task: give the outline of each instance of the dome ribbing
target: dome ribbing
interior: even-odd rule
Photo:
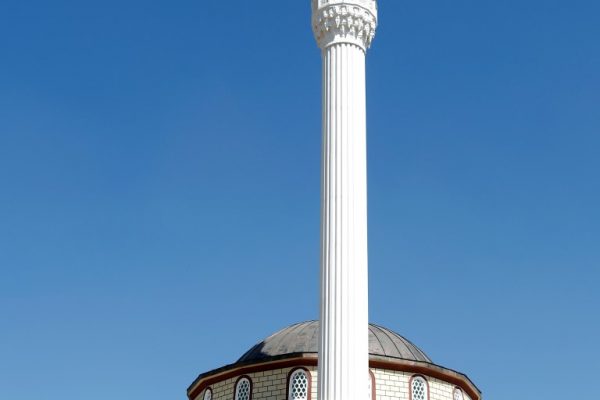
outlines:
[[[318,353],[319,321],[307,321],[289,326],[271,335],[251,348],[241,356],[237,363],[251,363],[274,357],[297,353]],[[431,359],[420,349],[402,336],[386,328],[373,324],[369,324],[369,355],[432,363]]]

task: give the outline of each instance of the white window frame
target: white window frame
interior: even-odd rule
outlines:
[[[297,368],[291,372],[288,382],[288,387],[287,400],[296,400],[292,398],[293,388],[293,382],[297,375],[302,374],[305,376],[307,382],[306,397],[300,400],[310,400],[311,384],[311,378],[309,373],[310,372],[303,368]]]
[[[368,389],[368,400],[377,400],[373,397],[374,393],[376,398],[376,387],[375,376],[371,370],[369,368]]]
[[[252,383],[251,379],[247,376],[241,376],[236,383],[235,388],[234,399],[237,400],[241,400],[239,396],[239,390],[244,381],[248,383],[248,391],[249,389],[248,395],[248,399],[246,400],[252,400]]]
[[[415,381],[421,381],[423,384],[425,393],[425,399],[423,400],[429,400],[429,386],[428,382],[426,378],[420,375],[415,375],[411,377],[410,382],[410,399],[412,400],[416,400],[414,394],[414,387],[413,385]]]

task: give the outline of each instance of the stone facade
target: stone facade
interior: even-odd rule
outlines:
[[[287,400],[287,380],[291,371],[299,367],[290,367],[246,374],[252,382],[252,400]],[[371,369],[375,378],[376,400],[410,400],[409,388],[411,378],[415,374],[383,369]],[[456,386],[438,379],[422,375],[427,380],[429,388],[429,400],[454,400],[453,394]],[[212,393],[212,400],[234,400],[234,393],[235,385],[240,376],[236,376],[210,386]],[[317,387],[317,368],[313,366],[306,366],[305,369],[309,371],[311,380],[311,400],[318,400]],[[193,400],[204,400],[205,389]],[[471,400],[469,396],[463,391],[463,400]]]
[[[287,379],[291,371],[299,367],[291,367],[289,368],[277,369],[247,374],[252,383],[252,400],[283,400],[287,398]],[[234,393],[235,385],[240,376],[237,376],[215,384],[210,387],[212,390],[212,400],[234,400]],[[317,374],[316,367],[308,366],[310,367],[302,367],[309,371],[311,379],[311,400],[317,399]],[[195,400],[204,400],[205,388]]]
[[[409,387],[411,377],[415,374],[383,369],[371,369],[375,376],[376,382],[376,400],[410,400]],[[449,383],[425,375],[421,375],[427,380],[429,388],[429,400],[453,400],[455,386]],[[467,394],[463,392],[463,396],[464,400],[471,400]]]

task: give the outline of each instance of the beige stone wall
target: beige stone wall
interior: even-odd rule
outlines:
[[[252,393],[252,400],[285,400],[287,396],[286,392],[287,384],[286,380],[290,371],[298,367],[286,368],[248,374],[253,384]],[[237,376],[211,386],[213,393],[212,400],[234,400],[234,386],[240,376]],[[317,374],[316,367],[303,367],[310,372],[311,378],[311,394],[312,400],[316,399],[317,393]],[[204,396],[204,390],[200,395],[196,397],[196,400],[203,400]]]
[[[377,369],[372,369],[376,380],[376,400],[409,400],[409,385],[410,379],[413,374],[389,370]],[[453,395],[455,386],[440,380],[428,376],[424,376],[428,382],[429,386],[429,400],[453,400]],[[470,400],[468,396],[463,392],[464,400]]]
[[[286,380],[290,371],[296,367],[247,374],[253,382],[252,400],[286,400]],[[376,382],[376,400],[409,400],[409,380],[413,374],[381,369],[372,369]],[[425,376],[429,384],[429,400],[453,400],[454,385],[445,382],[437,379]],[[213,393],[212,400],[234,400],[234,386],[239,376],[237,376],[211,386]],[[318,400],[317,393],[318,380],[316,367],[305,367],[311,374],[311,400]],[[203,392],[194,400],[203,400],[205,392]],[[463,392],[464,400],[470,400],[467,394]]]

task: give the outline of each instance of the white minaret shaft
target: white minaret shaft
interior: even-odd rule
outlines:
[[[323,106],[321,187],[321,297],[318,388],[320,400],[368,400],[368,281],[367,224],[366,132],[365,54],[374,36],[377,18],[376,0],[312,0],[314,34],[322,51],[322,108]]]

